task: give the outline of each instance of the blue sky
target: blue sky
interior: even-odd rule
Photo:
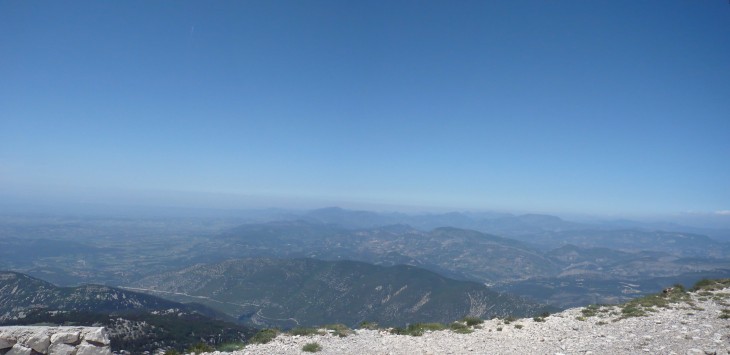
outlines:
[[[730,210],[730,4],[726,1],[611,1],[151,1],[104,1],[84,2],[0,1],[0,193],[21,198],[117,196],[135,196],[160,205],[177,203],[173,195],[256,196],[259,204],[286,204],[287,200],[433,207],[608,214],[712,213]]]

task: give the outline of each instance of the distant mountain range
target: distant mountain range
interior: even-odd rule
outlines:
[[[178,300],[196,300],[253,325],[287,327],[321,325],[331,323],[343,323],[352,327],[365,321],[387,326],[402,326],[408,323],[435,321],[447,322],[467,316],[487,318],[493,316],[523,316],[541,313],[548,308],[510,295],[497,293],[478,283],[450,279],[420,268],[405,265],[386,267],[351,261],[324,261],[312,259],[258,259],[227,260],[221,263],[200,265],[143,279],[136,283],[135,287]]]
[[[477,282],[499,291],[512,292],[561,307],[585,305],[590,302],[619,302],[656,288],[671,285],[673,280],[700,278],[706,273],[721,277],[730,267],[730,244],[677,225],[620,221],[596,223],[574,223],[554,216],[531,214],[519,216],[495,213],[453,213],[415,215],[326,208],[309,211],[265,210],[236,218],[206,219],[113,219],[0,217],[0,268],[23,272],[62,285],[74,285],[94,283],[129,287],[144,279],[202,264],[212,265],[228,259],[255,258],[299,259],[310,258],[328,261],[359,261],[381,266],[407,265],[425,269],[451,279]],[[658,227],[679,228],[675,230],[662,230]],[[669,284],[657,285],[653,279]]]
[[[536,248],[521,242],[475,231],[447,227],[425,232],[403,225],[396,225],[370,229],[350,230],[334,225],[297,221],[289,222],[285,221],[241,226],[224,233],[201,246],[200,254],[212,256],[210,262],[224,258],[270,256],[279,258],[306,257],[328,260],[356,260],[385,265],[407,264],[425,268],[449,277],[486,282],[517,280],[529,277],[554,275],[559,272],[559,265],[544,255]]]
[[[596,223],[579,223],[567,221],[555,216],[539,214],[514,215],[501,213],[464,213],[454,212],[439,214],[429,214],[411,215],[400,213],[381,213],[365,211],[355,211],[334,207],[308,211],[304,214],[279,215],[279,220],[300,220],[335,225],[350,229],[373,228],[396,224],[403,224],[426,231],[441,227],[450,227],[475,230],[480,232],[512,238],[533,244],[552,247],[568,244],[578,244],[589,247],[625,248],[635,250],[642,250],[647,247],[657,248],[663,246],[651,244],[658,239],[652,236],[666,237],[689,236],[696,238],[705,238],[707,242],[713,242],[717,245],[726,245],[730,240],[730,230],[690,227],[672,223],[643,222],[627,220],[618,220]],[[611,243],[614,238],[623,238],[627,240],[636,240],[637,244],[625,243],[619,246]],[[606,237],[600,240],[594,238],[602,233]],[[672,248],[672,252],[683,252],[678,248]],[[706,237],[711,236],[712,240]]]
[[[280,221],[276,222],[241,225],[208,240],[197,251],[202,256],[200,262],[214,263],[221,258],[231,258],[265,256],[280,258],[310,257],[325,260],[358,260],[380,265],[406,264],[421,267],[451,278],[481,282],[505,291],[511,291],[562,307],[583,305],[590,300],[609,302],[624,301],[640,293],[657,288],[625,287],[623,283],[642,285],[641,280],[677,276],[705,271],[730,270],[728,245],[700,235],[671,232],[652,232],[636,230],[580,230],[560,232],[565,239],[551,247],[496,236],[475,231],[448,227],[425,232],[406,225],[394,225],[372,228],[348,229],[338,225],[303,221]],[[523,287],[511,288],[517,284],[529,284],[532,280],[540,280],[556,287],[557,291],[543,292],[538,288]],[[553,238],[558,234],[543,234],[532,238]],[[527,216],[532,221],[543,220],[543,217]],[[563,295],[559,297],[545,298],[550,294]]]

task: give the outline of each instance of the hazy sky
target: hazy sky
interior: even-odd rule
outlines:
[[[7,195],[104,195],[105,191],[154,196],[215,193],[291,198],[486,209],[512,209],[588,213],[636,213],[713,212],[730,210],[730,5],[727,0],[679,1],[207,1],[4,1],[0,1],[0,192]]]

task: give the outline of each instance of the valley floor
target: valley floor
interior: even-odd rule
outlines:
[[[496,319],[486,321],[471,334],[458,334],[448,330],[428,332],[421,336],[394,335],[384,330],[356,330],[354,335],[339,337],[334,335],[294,336],[283,334],[266,344],[248,345],[242,350],[231,353],[236,355],[253,354],[310,354],[301,350],[305,344],[316,342],[323,348],[316,354],[390,354],[394,355],[433,354],[667,354],[730,354],[730,287],[725,290],[691,294],[692,301],[672,304],[669,308],[657,308],[642,317],[621,318],[621,309],[617,307],[607,307],[586,311],[582,308],[574,308],[546,317],[542,323],[529,318],[508,322]]]

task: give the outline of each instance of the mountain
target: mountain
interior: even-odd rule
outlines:
[[[500,218],[481,220],[475,229],[488,233],[496,234],[511,237],[529,236],[549,232],[558,232],[562,231],[583,229],[587,226],[577,223],[565,221],[558,217],[549,215],[533,214],[528,214],[517,216],[509,216]]]
[[[525,215],[519,216],[454,212],[441,214],[415,215],[348,210],[330,208],[311,211],[263,211],[261,216],[249,220],[286,219],[266,222],[240,222],[250,218],[214,219],[150,219],[146,220],[69,218],[13,218],[0,216],[0,268],[21,272],[64,286],[91,284],[128,286],[146,277],[178,270],[198,264],[214,264],[224,260],[257,257],[286,258],[313,258],[332,261],[351,260],[386,266],[405,264],[429,270],[449,278],[479,282],[501,290],[516,290],[541,302],[556,301],[561,305],[597,299],[621,301],[634,296],[642,287],[624,287],[625,284],[640,285],[652,278],[667,278],[684,274],[702,277],[701,273],[730,269],[730,246],[700,234],[651,230],[647,228],[620,228],[575,223],[546,215]],[[476,229],[503,230],[499,236]],[[442,226],[455,224],[470,225],[473,229]],[[545,285],[547,292],[538,292],[536,285]],[[361,227],[394,222],[400,223],[373,227]],[[581,291],[588,294],[588,298],[579,296]],[[439,228],[423,229],[434,224]]]
[[[559,271],[559,265],[528,245],[518,241],[486,234],[475,231],[448,227],[425,232],[403,225],[394,225],[370,229],[350,230],[334,225],[325,225],[301,221],[243,225],[212,239],[197,252],[216,257],[203,262],[212,262],[216,259],[263,256],[280,258],[307,257],[328,260],[354,260],[386,265],[408,264],[429,269],[449,277],[485,282],[520,280],[530,277],[553,275]]]
[[[730,244],[719,242],[703,235],[680,232],[650,231],[634,229],[601,230],[597,229],[582,229],[547,233],[531,236],[530,241],[535,244],[559,246],[569,244],[587,248],[597,247],[614,249],[624,251],[653,251],[688,257],[692,256],[703,257],[726,258],[730,253]]]
[[[382,330],[359,329],[345,338],[319,335],[301,336],[281,334],[268,343],[248,345],[244,350],[229,355],[256,354],[302,354],[302,348],[314,341],[325,354],[392,354],[399,355],[422,354],[667,354],[728,354],[730,349],[727,333],[730,314],[730,279],[704,282],[706,286],[694,292],[685,292],[679,287],[624,304],[610,305],[594,305],[583,308],[574,308],[546,316],[522,319],[490,319],[472,327],[468,324],[453,323],[441,330],[419,332],[420,336],[396,335]],[[415,324],[411,331],[426,328]]]
[[[306,212],[300,219],[312,222],[317,222],[327,224],[332,224],[348,228],[368,228],[401,223],[402,219],[407,219],[408,216],[400,213],[396,214],[395,213],[387,215],[369,211],[361,211],[347,210],[337,207],[329,207],[327,208],[317,209]]]
[[[526,243],[543,247],[552,247],[570,244],[586,247],[601,247],[635,251],[646,250],[667,252],[685,256],[697,256],[709,253],[713,257],[721,257],[730,253],[730,246],[727,242],[730,238],[729,230],[691,227],[675,223],[659,222],[640,222],[627,220],[587,223],[579,223],[564,220],[556,216],[540,214],[530,214],[518,215],[491,213],[464,213],[454,212],[435,214],[424,214],[384,213],[349,210],[335,207],[306,211],[301,214],[292,214],[286,219],[291,221],[296,220],[333,225],[345,229],[372,229],[394,224],[405,224],[422,231],[427,231],[442,227],[475,230],[483,233],[517,239]]]
[[[535,214],[517,215],[494,213],[463,213],[457,212],[422,214],[382,213],[367,211],[348,210],[337,207],[310,210],[298,217],[292,215],[292,219],[300,219],[305,221],[331,224],[350,229],[371,228],[381,227],[394,224],[406,224],[422,230],[429,230],[441,227],[449,227],[478,230],[487,233],[512,236],[540,233],[547,231],[560,231],[587,228],[586,225],[565,221],[555,216]]]
[[[310,257],[325,260],[356,260],[381,265],[405,264],[427,269],[451,278],[481,282],[500,290],[530,297],[539,302],[547,302],[560,307],[583,305],[598,300],[609,302],[625,301],[645,291],[644,287],[627,287],[626,284],[643,285],[643,281],[653,278],[692,274],[701,279],[701,272],[729,269],[730,263],[723,245],[706,237],[681,233],[651,232],[632,230],[608,231],[602,230],[553,232],[531,237],[542,241],[548,245],[541,248],[525,242],[496,236],[475,231],[448,227],[425,232],[406,225],[394,225],[375,228],[352,230],[335,225],[300,221],[282,221],[240,226],[211,239],[197,250],[201,254],[227,258],[266,256],[280,258]],[[562,222],[545,216],[529,216],[528,220]],[[624,248],[591,247],[595,244],[616,245]],[[216,262],[215,257],[200,261],[209,263]],[[580,242],[580,246],[566,243],[570,241]],[[561,235],[568,239],[555,239]],[[557,246],[548,248],[549,242]]]
[[[135,287],[178,300],[195,299],[250,324],[284,327],[321,325],[331,323],[342,323],[352,326],[364,321],[375,322],[382,325],[402,325],[409,323],[432,321],[448,321],[469,315],[481,317],[536,314],[545,308],[516,297],[497,293],[479,283],[453,280],[423,269],[403,265],[387,267],[352,261],[324,261],[312,259],[257,259],[230,260],[215,264],[198,265],[175,272],[170,272],[146,278],[136,283]]]
[[[141,293],[132,292],[116,288],[97,285],[86,285],[75,287],[59,287],[44,281],[17,272],[0,271],[0,321],[8,321],[23,318],[23,315],[29,311],[39,309],[46,309],[58,311],[73,311],[102,313],[165,310],[173,308],[180,308],[190,312],[206,313],[211,316],[217,314],[202,307],[184,305],[157,297]]]
[[[105,286],[93,285],[86,285],[75,287],[59,287],[44,281],[16,272],[0,271],[0,326],[5,325],[47,324],[92,326],[101,324],[110,330],[113,350],[124,350],[140,353],[166,347],[181,350],[202,341],[212,344],[234,341],[240,342],[251,337],[256,330],[224,320],[230,317],[199,304],[183,304],[154,296]]]

